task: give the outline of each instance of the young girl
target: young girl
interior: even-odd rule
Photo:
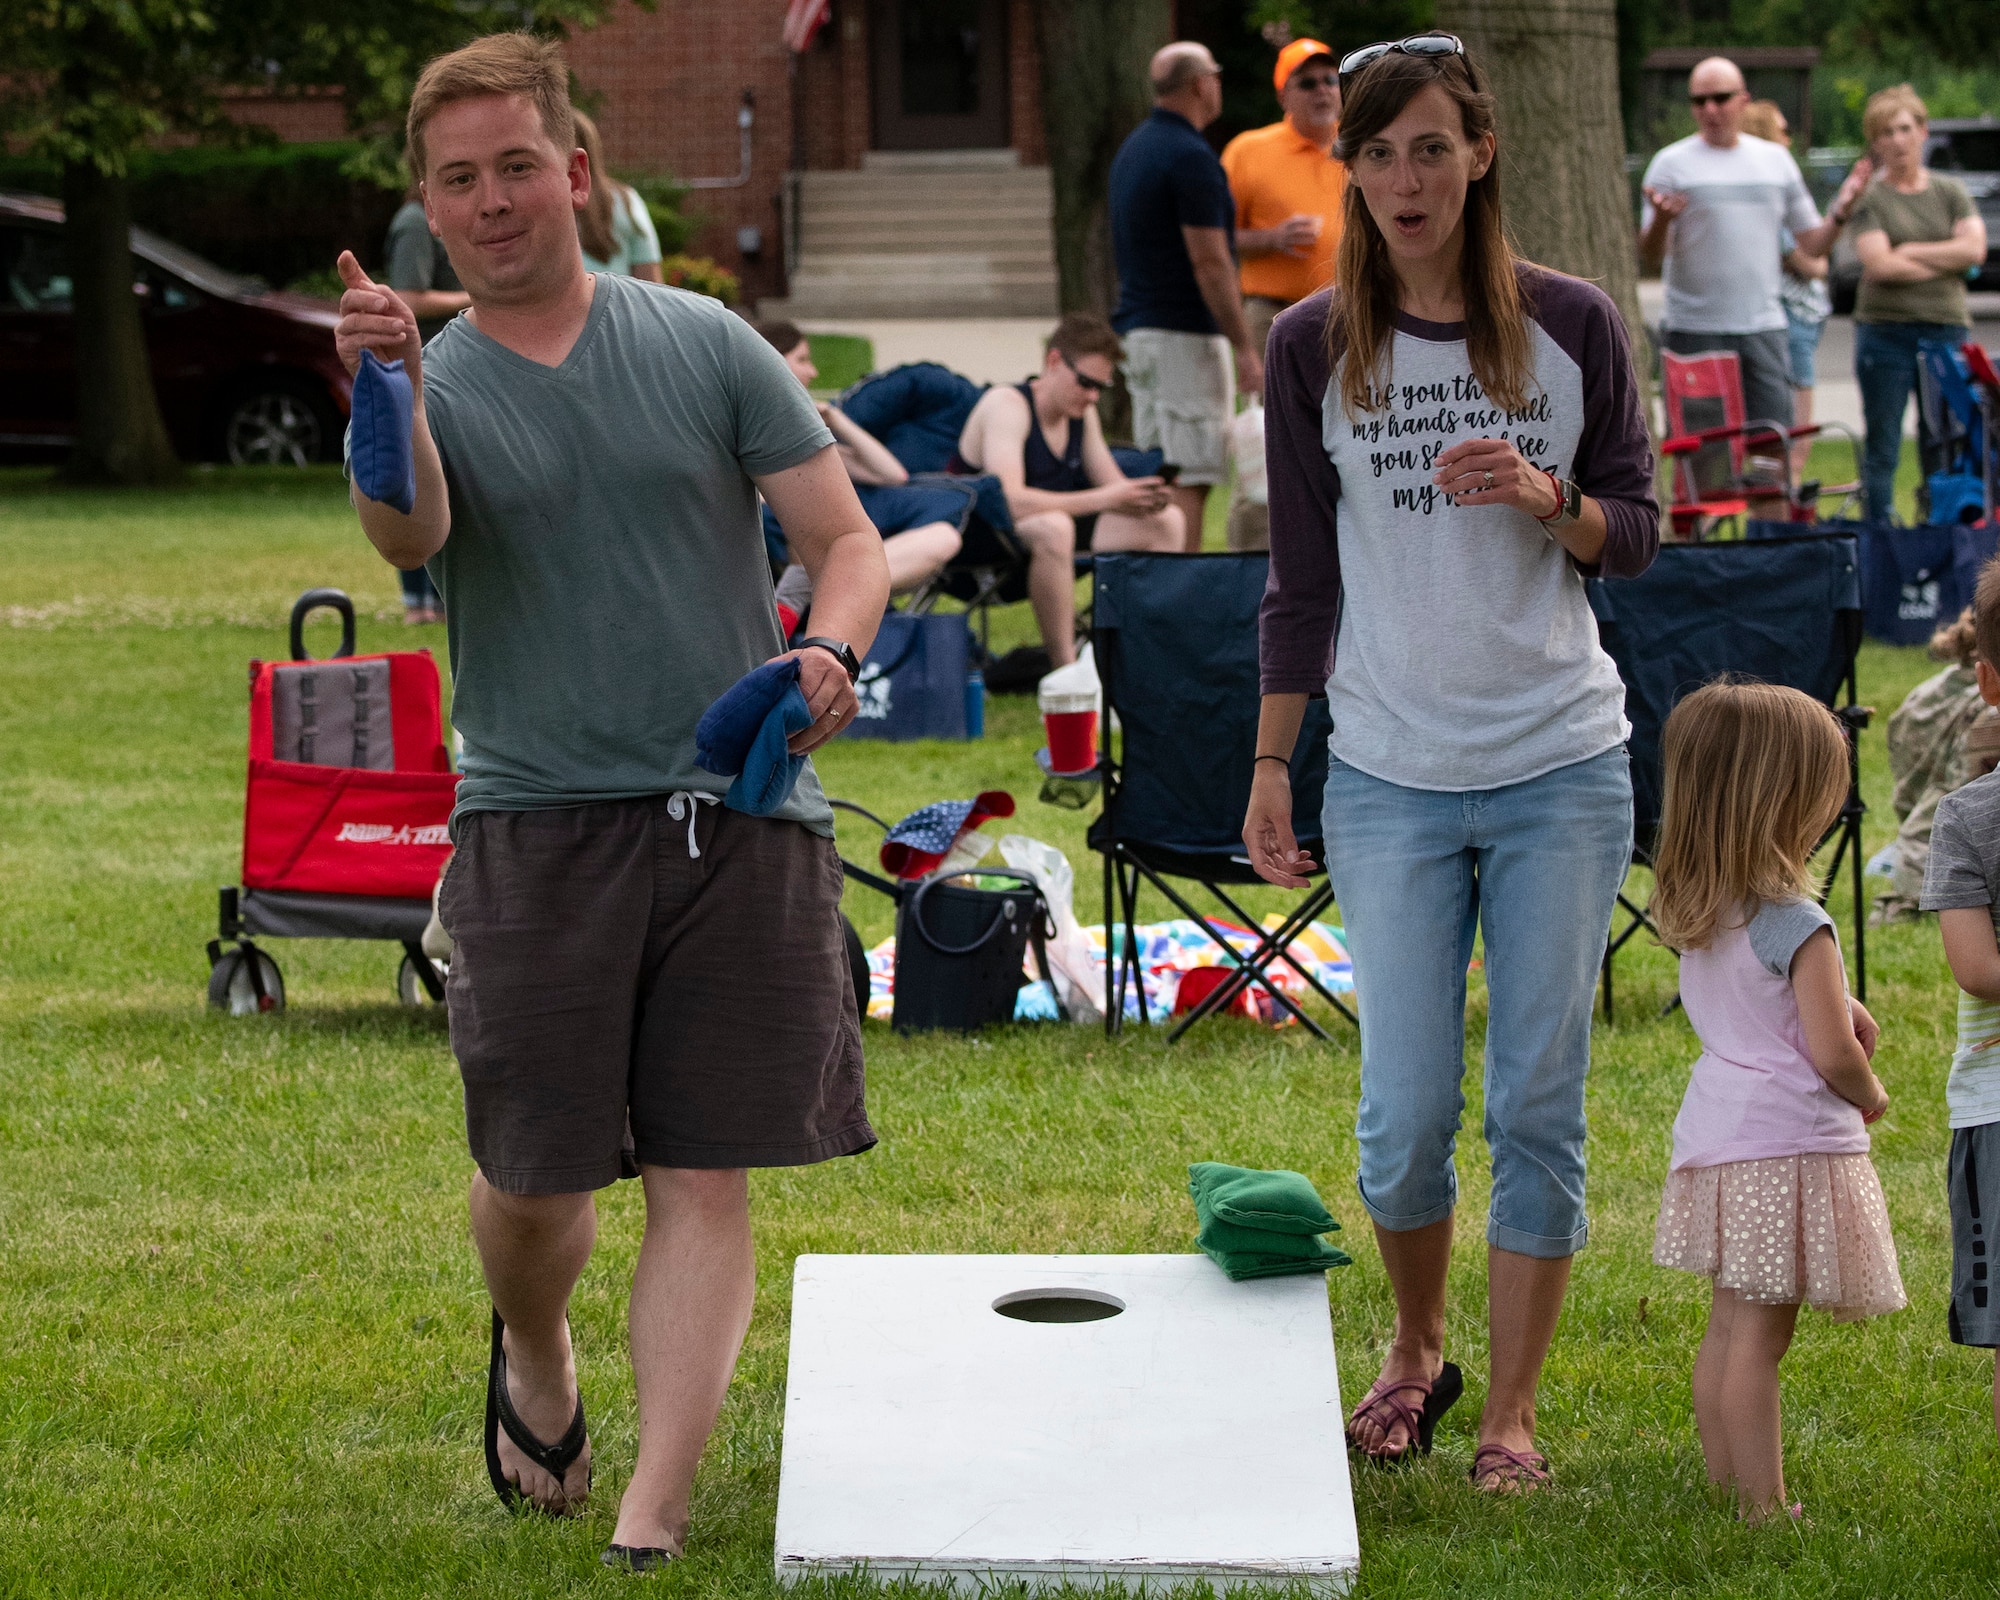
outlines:
[[[1695,1414],[1711,1485],[1735,1485],[1740,1516],[1754,1523],[1785,1506],[1778,1373],[1802,1300],[1845,1321],[1901,1308],[1906,1302],[1866,1126],[1885,1112],[1889,1097],[1870,1066],[1879,1028],[1848,994],[1832,920],[1807,895],[1807,858],[1838,815],[1850,782],[1846,738],[1832,713],[1799,691],[1761,684],[1717,682],[1688,695],[1669,717],[1664,734],[1665,792],[1652,915],[1665,943],[1682,951],[1679,993],[1703,1048],[1674,1126],[1672,1162],[1658,1219],[1654,1261],[1713,1278],[1712,1310],[1692,1374]]]

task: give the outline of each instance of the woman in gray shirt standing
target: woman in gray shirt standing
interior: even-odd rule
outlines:
[[[1397,1298],[1397,1327],[1380,1377],[1349,1418],[1350,1444],[1384,1463],[1421,1451],[1462,1382],[1441,1348],[1457,1182],[1452,1157],[1461,1116],[1467,960],[1481,926],[1488,999],[1484,1126],[1494,1161],[1489,1241],[1490,1380],[1471,1477],[1484,1490],[1527,1490],[1549,1481],[1534,1445],[1534,1398],[1575,1252],[1584,1242],[1584,1092],[1595,973],[1633,840],[1622,683],[1598,642],[1583,577],[1643,571],[1658,547],[1651,453],[1624,328],[1611,301],[1593,285],[1519,262],[1504,241],[1492,96],[1456,38],[1431,34],[1352,53],[1342,64],[1344,111],[1337,154],[1351,174],[1336,291],[1312,296],[1277,319],[1267,353],[1267,459],[1271,500],[1271,570],[1261,620],[1263,711],[1245,841],[1259,874],[1277,885],[1302,884],[1286,769],[1309,695],[1325,692],[1334,718],[1325,806],[1327,866],[1351,941],[1363,1025],[1358,1184]]]

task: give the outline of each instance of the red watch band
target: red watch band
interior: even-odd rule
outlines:
[[[1546,516],[1539,516],[1535,519],[1545,526],[1559,518],[1564,512],[1566,499],[1561,482],[1554,474],[1546,469],[1538,469],[1547,478],[1555,498],[1555,508]]]

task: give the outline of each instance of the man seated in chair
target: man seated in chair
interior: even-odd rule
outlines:
[[[883,538],[893,593],[915,589],[937,573],[960,550],[962,527],[970,500],[966,493],[952,484],[909,484],[909,473],[886,446],[832,404],[818,401],[819,414],[831,432],[864,511]],[[788,320],[756,323],[756,331],[778,351],[801,384],[809,389],[818,375],[805,334]],[[795,563],[787,570],[780,598],[803,610],[795,591],[804,571]]]
[[[1017,386],[995,386],[979,399],[961,433],[952,471],[992,474],[1001,481],[1017,536],[1030,555],[1029,593],[1052,667],[1064,666],[1075,658],[1075,550],[1172,552],[1183,549],[1183,520],[1162,477],[1126,478],[1104,440],[1096,404],[1123,355],[1119,339],[1102,316],[1079,312],[1065,315],[1049,339],[1041,372]]]

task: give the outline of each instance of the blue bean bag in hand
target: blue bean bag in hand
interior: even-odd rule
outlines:
[[[744,675],[708,707],[697,726],[696,761],[703,770],[735,779],[723,801],[729,808],[758,817],[772,814],[789,798],[806,763],[805,756],[792,754],[786,746],[789,736],[811,725],[811,712],[799,685],[800,661],[795,657],[767,663]]]
[[[409,515],[414,508],[416,485],[412,439],[413,388],[401,359],[384,364],[371,350],[363,350],[353,386],[349,436],[349,459],[352,481],[365,497]]]

